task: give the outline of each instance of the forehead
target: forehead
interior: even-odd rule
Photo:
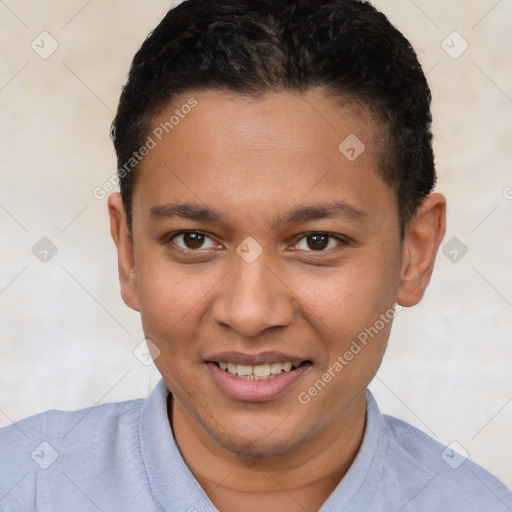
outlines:
[[[320,88],[301,93],[289,91],[271,94],[267,93],[256,96],[249,96],[233,92],[221,91],[192,91],[179,95],[153,117],[149,131],[159,139],[172,135],[176,142],[186,142],[185,150],[192,145],[194,137],[190,129],[209,130],[208,136],[203,138],[203,144],[194,148],[211,157],[219,150],[233,155],[239,152],[270,152],[278,148],[282,151],[291,150],[296,156],[314,155],[320,152],[338,150],[338,145],[346,136],[358,134],[367,149],[366,156],[378,157],[374,153],[374,142],[380,131],[374,117],[366,107],[357,98],[327,96]]]
[[[180,96],[155,116],[148,132],[153,148],[141,163],[134,199],[139,195],[151,196],[152,205],[145,201],[146,209],[183,195],[197,203],[215,203],[220,209],[228,204],[240,206],[245,201],[247,213],[265,197],[274,199],[265,208],[306,200],[327,199],[331,202],[342,200],[360,210],[370,195],[387,200],[394,196],[378,173],[379,155],[376,141],[380,130],[369,112],[358,103],[340,102],[315,90],[305,94],[291,93],[266,94],[260,97],[250,97],[232,93],[212,91],[191,91]]]

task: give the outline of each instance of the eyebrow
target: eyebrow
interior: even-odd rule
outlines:
[[[316,204],[297,207],[289,211],[283,216],[279,216],[274,221],[274,225],[291,224],[323,219],[343,219],[351,221],[358,220],[368,215],[366,212],[354,206],[344,202],[337,201],[324,204]],[[178,217],[194,221],[213,222],[228,224],[225,215],[211,208],[191,203],[177,203],[172,202],[164,204],[152,206],[150,210],[150,217],[156,220],[164,220]]]
[[[315,205],[308,205],[295,208],[285,214],[284,218],[278,218],[276,224],[287,223],[297,223],[323,219],[343,219],[353,221],[358,220],[368,215],[366,212],[354,206],[344,202],[338,201],[330,203]]]
[[[197,221],[201,221],[225,223],[226,221],[224,215],[210,208],[190,203],[177,203],[171,202],[165,204],[153,206],[150,210],[150,216],[157,220],[163,220],[178,217]]]

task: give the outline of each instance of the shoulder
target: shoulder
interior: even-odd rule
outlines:
[[[0,429],[0,508],[11,500],[22,499],[22,503],[41,502],[42,494],[70,484],[69,480],[79,481],[80,472],[86,472],[87,481],[107,482],[109,478],[105,473],[105,467],[109,467],[113,474],[119,474],[118,466],[126,465],[130,459],[135,464],[138,456],[138,433],[140,412],[145,400],[139,399],[122,402],[103,404],[75,411],[49,410],[13,423]],[[9,510],[21,510],[15,506]]]
[[[86,433],[95,434],[123,422],[129,421],[137,416],[144,402],[143,398],[127,401],[102,404],[74,411],[48,410],[13,423],[0,429],[0,445],[3,450],[32,439],[38,439],[41,435],[48,438],[61,439],[78,431],[81,435]]]
[[[393,481],[397,478],[410,485],[410,504],[403,510],[445,510],[448,505],[452,511],[470,511],[492,510],[496,512],[512,510],[512,492],[500,481],[480,466],[470,460],[466,451],[461,445],[454,443],[446,446],[432,438],[424,432],[402,420],[383,414],[384,428],[388,440],[386,458],[386,472],[393,475]]]

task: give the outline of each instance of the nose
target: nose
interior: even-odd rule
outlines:
[[[294,315],[293,294],[289,287],[285,284],[276,271],[271,268],[263,255],[253,262],[248,263],[236,255],[234,255],[234,267],[223,282],[223,289],[217,297],[213,307],[213,318],[219,324],[230,327],[241,336],[248,337],[256,337],[272,327],[284,327],[291,324]]]

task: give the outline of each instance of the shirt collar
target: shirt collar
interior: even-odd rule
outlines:
[[[212,512],[217,510],[210,501],[186,464],[179,450],[169,423],[167,412],[167,399],[169,391],[163,379],[161,379],[142,408],[139,424],[139,431],[141,452],[148,477],[150,489],[154,500],[164,510],[183,511]]]
[[[169,424],[167,412],[167,401],[169,390],[162,378],[142,408],[139,425],[140,448],[149,481],[149,485],[153,498],[163,509],[177,511],[217,512],[217,511],[187,466],[180,452]],[[342,480],[321,508],[319,512],[338,512],[341,508],[348,510],[365,510],[365,506],[370,503],[379,483],[383,469],[382,462],[386,448],[386,440],[382,433],[383,418],[371,393],[367,390],[367,413],[365,429],[362,443],[353,463]]]
[[[340,510],[351,511],[369,510],[370,504],[378,488],[384,468],[383,462],[387,446],[387,439],[383,432],[383,418],[376,402],[371,392],[367,389],[367,411],[365,429],[362,442],[358,452],[352,464],[346,474],[321,508],[319,512],[336,512]]]

